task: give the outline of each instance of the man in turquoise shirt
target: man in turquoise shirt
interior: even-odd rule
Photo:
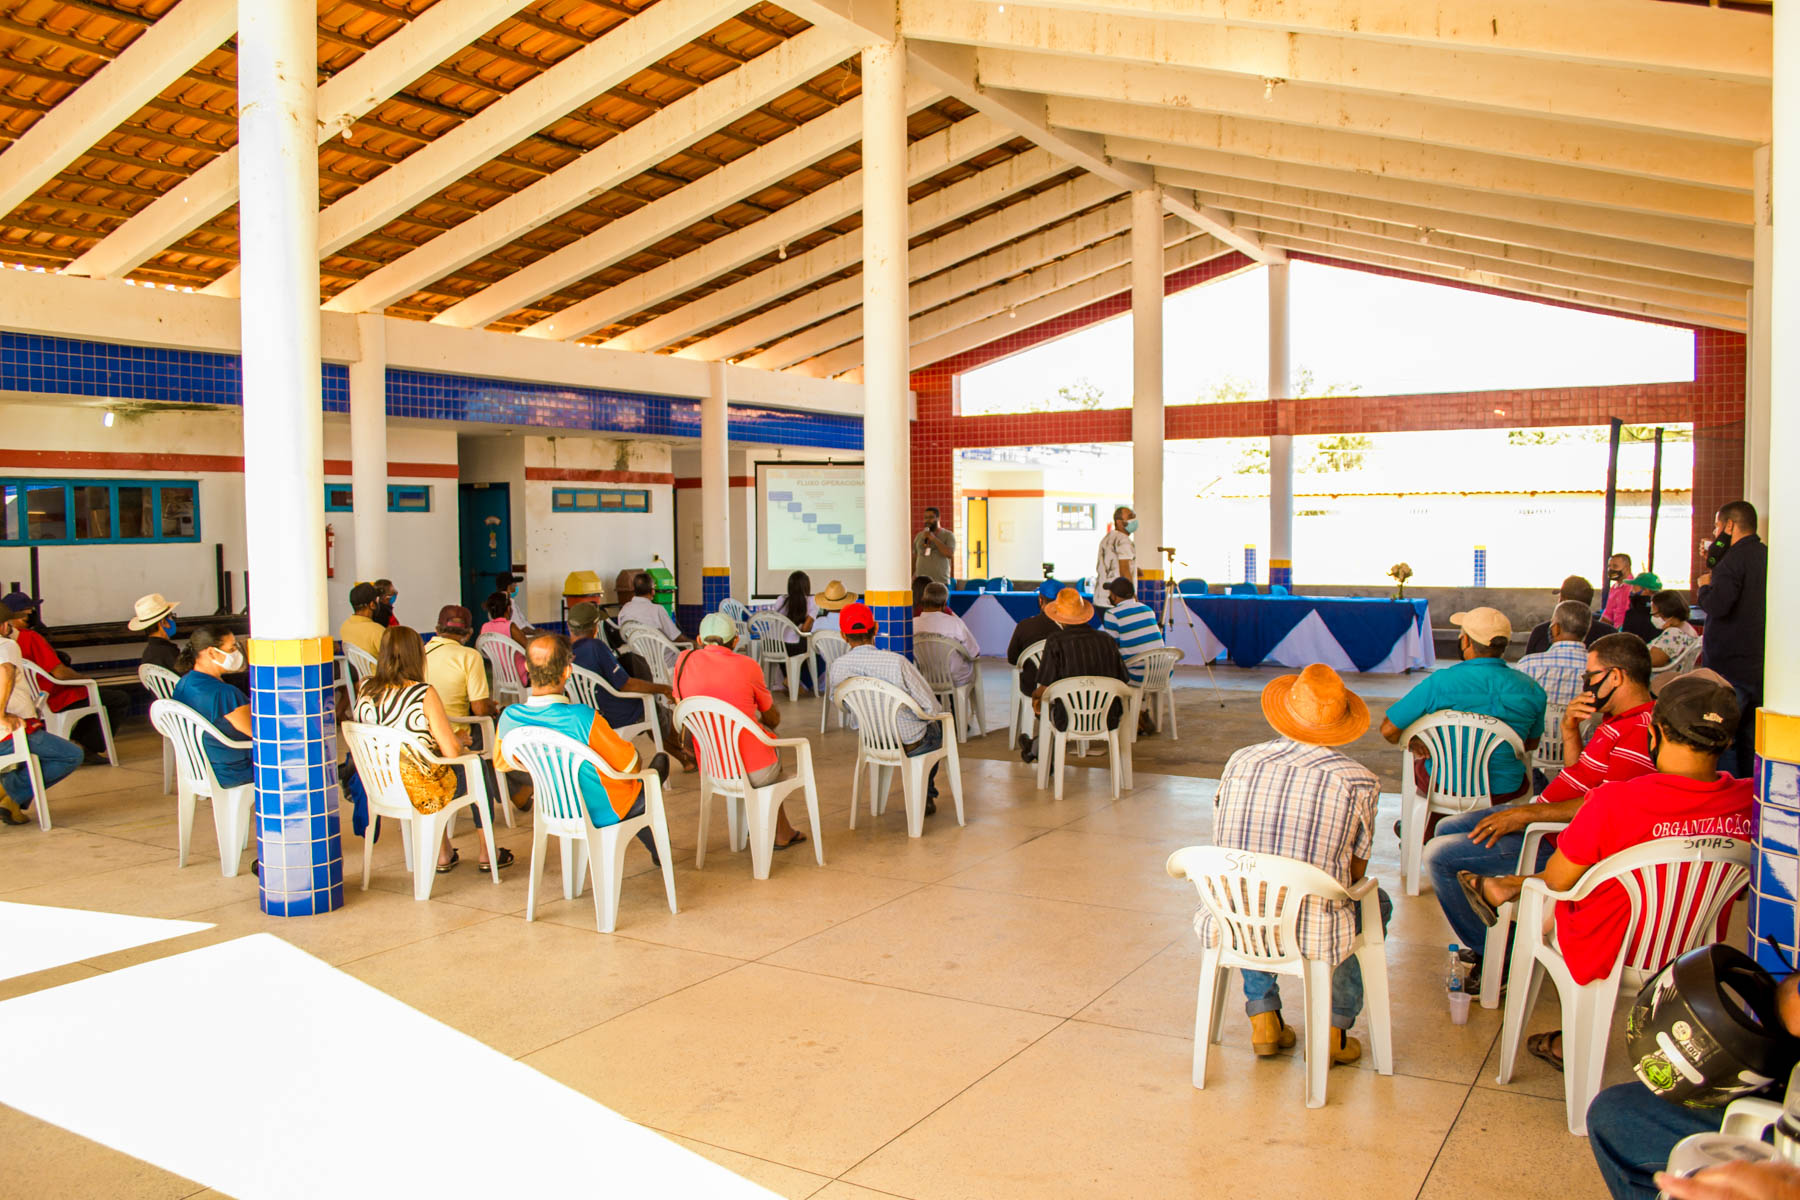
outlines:
[[[1482,607],[1453,614],[1450,620],[1462,630],[1459,640],[1463,661],[1431,673],[1387,710],[1380,732],[1390,743],[1398,743],[1404,729],[1428,714],[1449,710],[1489,715],[1504,722],[1518,734],[1528,752],[1535,748],[1543,735],[1547,698],[1543,687],[1530,676],[1509,666],[1503,658],[1512,634],[1509,619],[1495,608]],[[1489,762],[1489,788],[1496,803],[1518,798],[1530,789],[1524,766],[1509,746],[1501,746]],[[1428,781],[1421,777],[1418,786],[1425,787]],[[1420,759],[1421,776],[1426,763]]]

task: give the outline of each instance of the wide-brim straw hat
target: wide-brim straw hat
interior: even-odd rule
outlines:
[[[139,631],[158,625],[179,607],[179,601],[170,601],[161,595],[153,593],[138,599],[134,605],[135,616],[128,622],[128,630]]]
[[[1322,746],[1340,746],[1355,741],[1368,729],[1370,718],[1366,703],[1347,688],[1336,672],[1322,663],[1306,666],[1300,674],[1279,677],[1268,684],[1262,694],[1262,706],[1266,720],[1280,733],[1297,741]]]
[[[815,602],[820,609],[826,611],[838,611],[857,600],[855,594],[848,591],[840,581],[832,580],[827,585],[825,589],[814,597]]]
[[[1066,587],[1059,591],[1054,601],[1044,607],[1045,614],[1058,623],[1064,625],[1080,624],[1091,620],[1094,612],[1093,605],[1081,596],[1077,589]]]

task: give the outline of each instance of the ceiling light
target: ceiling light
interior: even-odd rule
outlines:
[[[778,260],[785,261],[788,256],[787,246],[785,242],[778,245]]]

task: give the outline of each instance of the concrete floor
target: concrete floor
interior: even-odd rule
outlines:
[[[1114,803],[1103,770],[1076,767],[1060,804],[1035,790],[1024,767],[971,753],[963,762],[969,824],[959,829],[947,804],[909,841],[898,801],[882,818],[846,828],[852,734],[817,735],[817,702],[803,699],[781,732],[813,732],[827,866],[816,867],[808,848],[778,854],[770,880],[755,882],[716,821],[705,870],[693,870],[697,788],[679,776],[668,799],[681,913],[670,915],[645,853],[631,849],[617,935],[596,934],[591,900],[563,901],[549,869],[551,900],[524,922],[529,818],[499,835],[522,859],[498,887],[473,869],[474,843],[464,824],[463,864],[417,904],[396,843],[379,846],[374,886],[328,917],[278,921],[259,914],[253,877],[222,879],[204,811],[188,867],[176,869],[174,801],[160,795],[159,745],[141,722],[121,737],[125,767],[84,769],[52,792],[56,829],[0,828],[0,899],[212,922],[216,929],[0,982],[3,999],[250,933],[269,932],[785,1196],[826,1200],[1179,1196],[1501,1197],[1605,1195],[1585,1142],[1565,1132],[1560,1075],[1525,1055],[1511,1086],[1494,1084],[1498,1013],[1479,1009],[1466,1027],[1449,1024],[1440,976],[1448,931],[1431,896],[1401,896],[1392,833],[1379,836],[1373,867],[1397,902],[1389,945],[1396,1074],[1381,1078],[1368,1062],[1331,1071],[1327,1107],[1306,1111],[1300,1058],[1254,1059],[1242,1010],[1233,1002],[1203,1092],[1190,1086],[1196,955],[1192,887],[1164,875],[1168,852],[1209,839],[1212,780],[1139,768],[1136,790]],[[203,1187],[11,1109],[0,1108],[4,1195],[185,1197]],[[1178,753],[1215,760],[1266,733],[1249,717],[1184,729]],[[1274,671],[1226,671],[1219,682],[1246,701]],[[1400,694],[1412,680],[1370,676],[1353,682],[1371,700]],[[1003,726],[1006,673],[987,665],[992,724]],[[494,1152],[505,1154],[505,1125],[529,1114],[496,1113]],[[1532,1028],[1557,1025],[1555,998],[1545,997]],[[347,1030],[345,1088],[368,1086],[356,1073]],[[360,843],[345,841],[351,874],[360,868]]]

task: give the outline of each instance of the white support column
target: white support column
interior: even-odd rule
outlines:
[[[330,715],[333,652],[326,603],[318,247],[317,14],[315,0],[240,0],[238,52],[241,269],[246,299],[241,306],[245,499],[252,636],[248,652],[255,735],[257,843],[262,864],[258,881],[261,907],[272,916],[329,912],[343,904],[342,857]]]
[[[1800,445],[1800,237],[1772,238],[1770,281],[1770,379],[1767,446],[1786,449],[1771,464],[1777,466]],[[1779,8],[1775,24],[1772,147],[1776,147],[1770,167],[1770,225],[1800,231],[1800,7]],[[1767,506],[1762,509],[1762,538],[1769,543],[1768,596],[1790,598],[1800,583],[1800,472],[1784,470],[1769,473]],[[1800,627],[1777,616],[1768,622],[1765,658],[1765,705],[1778,714],[1792,736],[1773,756],[1788,764],[1800,763]]]
[[[1773,251],[1773,232],[1770,188],[1771,146],[1765,145],[1754,150],[1754,263],[1749,305],[1750,327],[1747,342],[1748,358],[1745,442],[1745,496],[1760,512],[1767,512],[1769,500],[1771,387],[1771,318]]]
[[[1276,433],[1269,438],[1269,475],[1270,479],[1268,583],[1292,587],[1293,486],[1294,482],[1292,434]],[[1271,263],[1266,269],[1268,289],[1268,395],[1271,401],[1286,400],[1291,394],[1289,263]]]
[[[1162,555],[1155,549],[1163,543],[1164,411],[1163,341],[1164,237],[1162,196],[1159,190],[1151,187],[1131,193],[1131,296],[1133,328],[1133,404],[1132,411],[1133,481],[1132,505],[1139,523],[1134,538],[1137,554],[1135,573],[1150,594],[1143,598],[1157,611],[1161,612]]]
[[[911,655],[911,568],[908,533],[911,520],[910,443],[908,424],[909,362],[909,308],[907,156],[905,91],[906,49],[903,40],[867,46],[862,52],[864,121],[863,154],[863,311],[865,352],[865,445],[866,593],[881,628],[879,645]]]
[[[700,442],[702,518],[701,522],[702,604],[707,613],[717,611],[722,600],[732,595],[728,407],[726,362],[710,363],[708,392],[701,402],[701,433]]]
[[[354,579],[368,581],[389,575],[387,490],[388,462],[387,443],[385,318],[378,314],[361,314],[356,318],[361,357],[349,366],[350,428],[355,552]]]

